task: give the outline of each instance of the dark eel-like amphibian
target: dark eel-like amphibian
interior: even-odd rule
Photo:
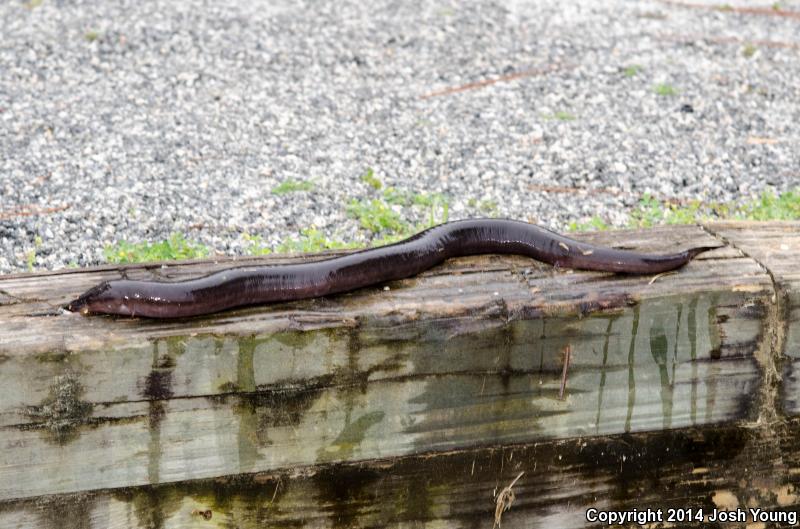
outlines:
[[[450,258],[478,254],[520,254],[559,267],[598,271],[638,274],[657,274],[681,267],[698,254],[714,247],[698,247],[674,254],[655,255],[595,246],[568,238],[541,227],[523,222],[503,219],[478,219],[452,222],[433,227],[400,242],[323,260],[293,264],[226,269],[200,278],[176,282],[140,281],[123,279],[104,282],[92,288],[66,306],[68,310],[87,314],[98,313],[156,318],[173,318],[203,315],[242,306],[304,299],[349,291],[363,287],[413,276]]]

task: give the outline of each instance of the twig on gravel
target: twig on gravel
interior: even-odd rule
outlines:
[[[605,188],[579,187],[551,186],[531,184],[527,188],[532,191],[550,193],[557,193],[578,194],[582,193],[589,194],[607,194],[613,196],[634,198],[638,200],[644,198],[644,193],[636,193],[613,189]],[[660,196],[650,193],[649,195],[661,202],[676,205],[687,205],[691,203],[691,200]]]
[[[0,211],[0,220],[4,220],[19,217],[33,216],[37,215],[48,214],[66,210],[71,206],[65,204],[64,206],[41,208],[33,206],[21,206],[13,208],[9,210],[4,210]]]
[[[609,194],[613,196],[626,196],[631,194],[624,191],[605,188],[590,188],[561,186],[553,186],[532,184],[527,187],[533,191],[541,192],[564,193],[596,193]]]
[[[719,44],[752,45],[761,47],[791,49],[800,49],[800,43],[787,42],[783,41],[755,40],[751,40],[734,37],[717,37],[702,35],[661,34],[657,37],[662,40],[685,43],[689,43],[700,40],[710,43]]]
[[[745,142],[749,145],[773,145],[781,142],[782,140],[778,138],[770,138],[753,136],[749,136]]]
[[[481,88],[499,83],[512,81],[521,78],[541,75],[565,69],[573,68],[575,66],[557,65],[552,65],[547,67],[527,70],[494,78],[469,83],[432,92],[419,96],[419,99],[428,99],[434,97],[447,95]]]
[[[708,5],[672,0],[658,0],[662,3],[674,6],[690,8],[711,10],[725,12],[730,12],[742,14],[747,14],[771,16],[800,19],[800,12],[790,11],[778,8],[768,7],[738,7],[726,5]]]

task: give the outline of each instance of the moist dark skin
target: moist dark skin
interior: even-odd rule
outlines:
[[[655,274],[677,269],[699,254],[715,247],[700,247],[673,254],[654,255],[595,246],[568,238],[541,227],[523,222],[503,219],[477,219],[452,222],[436,226],[400,242],[319,261],[284,265],[227,269],[201,278],[177,282],[138,281],[124,279],[104,282],[94,287],[67,305],[68,310],[85,314],[106,314],[155,318],[177,318],[204,315],[243,306],[303,299],[350,291],[367,286],[413,276],[450,258],[478,254],[516,254],[530,257],[557,267],[632,274]]]

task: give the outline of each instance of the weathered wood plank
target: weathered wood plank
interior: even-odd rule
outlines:
[[[0,503],[0,526],[21,529],[104,529],[108,528],[165,529],[212,527],[246,529],[277,526],[328,527],[492,527],[495,514],[495,495],[522,473],[513,490],[517,499],[502,516],[503,528],[578,528],[607,525],[586,523],[587,508],[614,510],[687,508],[703,509],[707,518],[713,508],[745,508],[751,506],[783,512],[795,511],[800,503],[796,443],[781,445],[781,441],[799,437],[798,424],[786,424],[784,428],[765,436],[763,431],[729,425],[547,442],[530,445],[468,450],[424,457],[410,457],[362,464],[324,465],[271,474],[252,474],[241,477],[22,500]],[[663,523],[647,527],[687,525]]]
[[[0,307],[0,392],[0,499],[197,479],[329,462],[393,457],[438,450],[465,449],[479,445],[694,426],[755,418],[759,407],[765,316],[773,295],[771,279],[756,262],[731,249],[721,247],[674,274],[656,278],[558,271],[523,258],[490,256],[456,260],[411,279],[331,298],[234,311],[211,317],[172,322],[83,317],[51,310],[98,281],[116,274],[111,270],[0,278],[0,288],[11,301]],[[713,244],[715,239],[697,228],[686,228],[591,235],[597,242],[651,250]],[[156,269],[131,267],[129,276],[159,274],[176,278],[220,267],[226,263],[196,263]],[[566,346],[571,350],[564,400],[558,398]]]
[[[314,300],[230,311],[214,316],[179,321],[157,322],[133,319],[87,318],[61,312],[57,309],[99,281],[120,277],[120,272],[113,269],[56,272],[37,275],[27,274],[0,277],[0,288],[6,299],[0,303],[0,322],[5,330],[3,337],[6,354],[27,354],[31,353],[145,342],[152,336],[185,335],[191,332],[251,334],[260,330],[271,331],[292,326],[286,320],[291,318],[295,328],[322,326],[340,326],[351,318],[378,317],[394,314],[406,318],[466,314],[485,305],[496,305],[502,300],[511,309],[529,304],[530,292],[518,283],[526,272],[543,279],[547,291],[558,292],[571,272],[553,273],[552,268],[529,259],[507,256],[481,256],[453,260],[411,279],[390,283],[391,290],[387,292],[381,287],[361,289],[357,292]],[[697,228],[685,227],[680,229],[656,230],[649,232],[616,232],[616,245],[613,235],[582,236],[611,245],[665,251],[718,242]],[[181,279],[200,275],[231,266],[231,261],[205,261],[171,266],[127,266],[124,272],[132,278]],[[596,281],[613,289],[620,277],[603,274],[579,274],[581,283]],[[645,294],[655,298],[666,289],[682,287],[680,283],[658,281]],[[304,258],[265,257],[246,261],[253,264],[273,264],[300,260]],[[724,248],[713,253],[716,259],[731,258],[731,253]],[[695,268],[690,266],[679,277],[684,281],[691,277],[686,272]],[[636,278],[637,283],[644,285],[650,278]]]
[[[788,413],[795,415],[800,414],[800,222],[777,222],[763,223],[751,222],[749,223],[713,223],[708,225],[708,229],[729,241],[735,246],[756,260],[769,271],[775,282],[776,295],[774,308],[778,334],[774,337],[775,345],[781,349],[775,351],[777,364],[782,366],[782,408]]]
[[[592,353],[590,343],[576,342],[565,401],[558,398],[561,375],[553,370],[530,368],[545,359],[543,353],[519,357],[526,362],[507,375],[486,373],[424,375],[345,386],[199,398],[187,398],[94,406],[75,428],[64,424],[61,417],[33,417],[34,421],[0,430],[0,498],[167,482],[357,459],[369,459],[490,444],[520,443],[531,440],[667,428],[742,419],[752,415],[758,370],[752,357],[728,356],[711,359],[707,338],[700,337],[700,356],[693,361],[688,347],[681,348],[667,336],[676,330],[665,321],[659,330],[650,329],[630,338],[635,353],[628,359],[617,345],[619,337],[608,334],[610,354]],[[602,338],[602,330],[630,323],[631,314],[617,320],[597,321],[595,327]],[[59,409],[81,407],[74,402],[61,403]]]
[[[52,317],[31,317],[24,314],[63,303],[98,280],[97,276],[88,280],[77,274],[64,274],[64,278],[82,278],[78,286],[55,284],[49,275],[43,289],[51,296],[40,304],[15,304],[9,314],[0,306],[0,322],[5,330],[0,351],[10,383],[33,369],[43,380],[62,373],[72,363],[84,387],[97,394],[86,399],[95,402],[145,399],[144,383],[153,368],[154,353],[159,362],[186,362],[176,368],[182,376],[173,377],[172,396],[213,395],[236,383],[232,373],[242,336],[252,337],[276,359],[291,351],[294,365],[314,365],[304,360],[307,350],[333,350],[334,363],[324,368],[341,367],[353,346],[352,334],[298,333],[294,330],[335,329],[357,329],[360,342],[377,340],[369,334],[384,334],[401,324],[415,328],[418,322],[435,321],[452,335],[467,334],[471,328],[492,328],[514,319],[563,314],[569,317],[598,308],[617,309],[636,303],[638,299],[651,299],[681,291],[689,296],[703,292],[713,278],[716,289],[740,288],[762,290],[768,283],[765,273],[740,285],[741,275],[760,272],[755,264],[742,259],[725,259],[723,248],[721,258],[694,263],[679,275],[665,277],[650,286],[648,277],[625,278],[598,274],[554,273],[530,260],[495,256],[458,260],[411,280],[396,282],[388,293],[379,287],[333,298],[228,312],[222,315],[179,322],[160,322],[105,318],[86,318],[71,314]],[[32,289],[43,288],[43,281],[31,276],[18,279],[2,279],[3,288],[16,296],[44,299]],[[36,383],[34,387],[8,392],[19,400],[8,405],[14,407],[39,404],[47,395],[49,384]],[[274,378],[255,380],[255,386],[267,386],[282,380],[303,378],[302,373],[285,373],[284,364],[273,363]],[[214,380],[195,380],[207,376],[204,367],[216,375]],[[274,335],[276,346],[262,345],[263,340]],[[321,375],[319,368],[311,367],[310,377]],[[415,340],[414,332],[406,333],[405,340]],[[704,237],[693,244],[710,242]],[[434,324],[425,332],[436,333]]]

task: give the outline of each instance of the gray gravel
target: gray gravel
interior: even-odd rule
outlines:
[[[441,192],[451,197],[450,219],[485,215],[488,202],[498,204],[491,214],[531,220],[556,228],[597,215],[616,225],[625,225],[630,208],[645,191],[671,198],[733,201],[770,187],[779,192],[799,185],[800,172],[800,19],[695,8],[652,1],[545,0],[460,3],[434,0],[421,3],[257,0],[222,2],[194,0],[133,1],[9,0],[0,3],[0,273],[27,270],[29,254],[36,269],[102,263],[102,246],[118,240],[158,240],[180,231],[226,255],[243,252],[243,233],[258,234],[273,245],[312,225],[334,238],[364,239],[357,222],[344,213],[347,201],[377,194],[359,178],[370,168],[384,184],[413,191]],[[271,189],[289,179],[314,181],[312,190],[275,196]],[[658,95],[653,86],[664,83],[678,90],[673,96]],[[782,7],[800,13],[800,1],[781,3]],[[564,192],[569,186],[589,191]]]

